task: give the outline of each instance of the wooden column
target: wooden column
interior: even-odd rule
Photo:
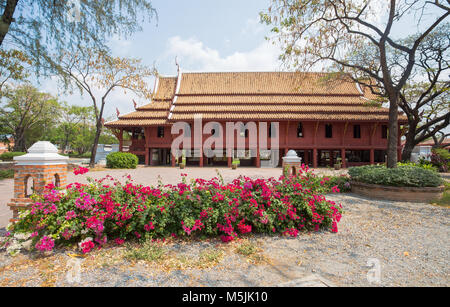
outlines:
[[[343,147],[341,150],[341,159],[342,167],[344,168],[348,167],[346,166],[346,162],[345,158],[346,160],[345,154],[346,156],[345,150]]]
[[[119,152],[122,152],[123,150],[123,128],[120,128],[119,137]]]
[[[145,165],[149,165],[150,159],[149,154],[150,136],[150,127],[146,127],[144,128],[145,144]]]
[[[257,127],[257,145],[256,152],[257,150],[256,157],[256,165],[254,165],[258,168],[260,168],[261,164],[260,163],[260,152],[259,135],[260,135],[259,128],[259,124]]]
[[[372,147],[370,150],[370,164],[373,165],[375,164],[374,159],[374,150]]]
[[[150,148],[146,147],[145,148],[145,165],[149,165],[151,153]]]
[[[317,157],[318,159],[317,153],[318,155],[317,150],[315,147],[313,150],[313,168],[317,168],[318,164]]]
[[[333,167],[334,163],[334,150],[330,150],[329,152],[330,162],[330,167]]]
[[[306,165],[310,164],[309,163],[309,150],[305,150],[304,153],[304,162],[302,162]]]
[[[176,166],[176,159],[174,155],[173,154],[172,152],[171,154],[171,166],[174,167]]]

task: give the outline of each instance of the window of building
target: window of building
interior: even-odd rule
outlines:
[[[361,129],[360,125],[355,125],[354,124],[353,129],[354,138],[361,138]]]
[[[387,125],[382,125],[381,133],[381,137],[384,139],[387,139],[388,135],[388,129]]]
[[[325,137],[328,138],[332,138],[332,125],[330,124],[326,124],[325,127]]]
[[[297,137],[299,138],[303,137],[303,127],[301,122],[298,123],[297,132]]]
[[[162,126],[158,126],[157,131],[157,137],[159,138],[163,138],[164,136],[164,127]]]

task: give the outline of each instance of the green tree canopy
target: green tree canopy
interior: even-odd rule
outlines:
[[[6,50],[13,47],[22,51],[33,61],[37,72],[53,71],[58,65],[53,56],[55,52],[59,54],[65,50],[74,50],[79,46],[90,49],[92,48],[106,50],[106,39],[114,35],[125,36],[141,29],[140,24],[146,20],[150,20],[156,13],[149,0],[98,0],[94,1],[86,0],[0,0],[0,47]]]
[[[55,126],[59,118],[61,109],[57,99],[48,94],[39,92],[36,88],[29,84],[25,84],[20,86],[4,91],[2,99],[0,103],[0,124],[2,128],[2,133],[13,137],[14,141],[14,147],[13,151],[24,151],[35,142],[42,139],[47,132]]]

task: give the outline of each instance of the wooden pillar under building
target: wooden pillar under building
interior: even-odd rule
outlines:
[[[259,139],[260,135],[259,126],[257,129],[257,145],[256,152],[257,150],[256,155],[256,165],[254,165],[258,168],[260,168],[261,164],[260,163],[260,148]]]
[[[123,150],[123,128],[120,128],[119,139],[119,152],[122,152]]]
[[[170,156],[171,154],[171,166],[174,167],[176,166],[176,159],[172,152],[171,152]]]
[[[304,153],[304,162],[302,162],[306,165],[310,164],[309,163],[309,150],[305,150]]]
[[[373,165],[375,164],[374,157],[374,149],[370,149],[370,164]]]
[[[313,151],[313,168],[317,168],[318,166],[318,162],[317,164],[318,160],[317,162],[318,156],[317,157],[318,153],[316,148],[314,148]]]
[[[399,148],[397,150],[397,158],[398,162],[400,162],[402,157],[402,150],[403,149]]]
[[[145,147],[146,152],[145,155],[145,165],[149,165],[149,160],[150,162],[149,157],[150,159],[149,154],[149,148]]]
[[[341,159],[342,167],[344,168],[348,167],[346,165],[346,156],[345,149],[341,149]]]

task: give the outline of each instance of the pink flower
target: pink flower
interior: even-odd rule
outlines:
[[[82,251],[83,253],[87,253],[91,251],[94,247],[95,246],[93,242],[91,240],[87,240],[89,241],[86,241],[82,243],[81,244]]]
[[[75,212],[73,211],[68,211],[66,214],[66,220],[70,220],[76,218],[77,216]]]
[[[35,246],[38,250],[43,251],[50,251],[53,249],[54,245],[54,240],[49,237],[45,236],[43,236],[40,240]]]
[[[229,236],[231,235],[227,236],[223,235],[219,238],[221,238],[222,242],[226,243],[232,241],[234,239],[233,236]]]
[[[80,167],[78,169],[74,169],[73,172],[75,175],[84,174],[90,171],[89,170],[88,168]]]
[[[121,245],[124,244],[125,240],[120,238],[117,238],[114,240],[117,245]]]

